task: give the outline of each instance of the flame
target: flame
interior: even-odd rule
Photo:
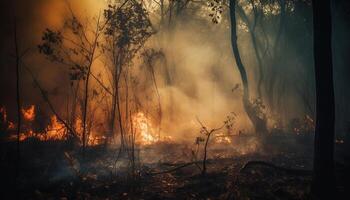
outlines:
[[[156,137],[153,132],[152,124],[142,112],[137,112],[133,117],[133,125],[136,131],[136,142],[141,144],[142,145],[149,145],[155,143],[159,141],[159,138]]]
[[[51,115],[51,122],[46,129],[46,133],[44,139],[45,140],[63,140],[65,139],[67,135],[66,136],[67,131],[65,126],[62,123],[58,122],[57,118],[54,114],[52,117]]]
[[[22,141],[23,141],[29,138],[35,138],[41,141],[56,140],[65,140],[66,138],[66,132],[67,132],[66,128],[62,123],[58,122],[58,121],[55,115],[52,115],[50,119],[50,124],[46,127],[44,132],[40,133],[41,132],[37,133],[32,130],[27,130],[29,131],[20,134],[20,136],[19,140]]]
[[[63,141],[67,140],[68,136],[68,131],[64,124],[57,119],[56,115],[52,115],[50,118],[50,122],[44,130],[40,132],[36,132],[31,129],[31,127],[26,127],[22,128],[23,132],[19,136],[19,141],[25,141],[26,139],[33,138],[37,139],[41,141]],[[24,120],[31,122],[35,120],[35,107],[36,106],[32,105],[28,108],[23,108],[21,109]],[[90,133],[87,139],[87,145],[91,146],[98,145],[103,143],[106,137]],[[7,121],[7,115],[5,107],[0,107],[0,115],[3,122],[7,124],[7,130],[12,130],[16,129],[16,124],[10,121]],[[73,129],[75,130],[81,142],[82,138],[82,120],[78,118],[75,121]],[[17,140],[17,135],[12,135],[8,138],[11,140]]]
[[[34,138],[41,141],[66,141],[68,137],[68,131],[64,124],[58,120],[56,116],[52,115],[50,118],[50,122],[47,126],[43,131],[33,131],[31,127],[24,126],[22,129],[23,132],[19,134],[19,140],[24,141],[31,138]],[[153,130],[151,121],[147,118],[145,114],[140,112],[133,115],[132,120],[133,126],[135,130],[136,136],[136,143],[143,145],[150,145],[156,143],[160,141],[169,142],[173,140],[170,136],[165,136],[161,138],[156,136]],[[89,146],[93,146],[102,144],[106,141],[106,136],[101,135],[94,131],[90,130],[85,143]],[[35,112],[36,110],[34,105],[32,105],[28,108],[21,108],[22,114],[25,120],[31,122],[35,120],[36,113]],[[81,119],[77,118],[74,123],[73,127],[72,127],[80,140],[80,145],[82,145],[82,140],[83,124]],[[6,121],[8,130],[12,130],[16,128],[16,124],[10,121],[7,121],[6,109],[4,107],[0,107],[0,112],[2,119]],[[12,140],[17,140],[17,135],[12,135],[8,138]]]
[[[97,134],[94,132],[93,132],[88,135],[86,144],[89,146],[95,146],[104,143],[104,142],[106,138],[105,136],[101,136]],[[80,139],[80,141],[82,141],[83,127],[83,121],[79,118],[75,119],[74,128]]]
[[[63,141],[67,140],[67,133],[68,133],[67,129],[64,124],[58,121],[57,117],[54,114],[50,119],[50,124],[46,127],[44,132],[40,133],[36,133],[32,130],[30,130],[26,132],[20,134],[20,141],[23,141],[29,138],[35,138],[41,141]],[[102,144],[105,139],[105,136],[97,136],[93,134],[88,135],[87,144],[89,146],[93,146],[97,145]],[[75,120],[75,128],[79,138],[82,140],[82,123],[80,119]],[[16,136],[13,136],[12,139],[16,139]]]
[[[36,106],[32,105],[27,109],[23,108],[21,109],[23,116],[26,121],[33,121],[35,118],[35,107]]]
[[[217,134],[215,138],[215,143],[226,144],[230,144],[232,143],[232,139],[228,136],[224,134]]]
[[[6,124],[7,124],[7,128],[8,130],[12,130],[16,129],[16,125],[12,122],[7,120],[7,112],[5,107],[1,106],[0,109],[0,117],[1,123]]]
[[[10,130],[14,130],[16,127],[14,123],[10,121],[8,123],[8,127],[6,127]]]
[[[0,116],[2,116],[2,119],[0,119],[4,122],[7,122],[7,115],[6,108],[4,107],[0,107]]]

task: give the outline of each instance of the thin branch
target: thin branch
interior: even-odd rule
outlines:
[[[55,109],[53,105],[49,99],[46,91],[43,89],[35,76],[28,66],[22,61],[22,64],[23,66],[28,72],[31,76],[34,82],[34,83],[38,88],[39,89],[42,96],[49,106],[49,107],[53,113],[57,118],[69,131],[74,137],[78,136],[71,126],[68,125],[66,121],[62,119]]]

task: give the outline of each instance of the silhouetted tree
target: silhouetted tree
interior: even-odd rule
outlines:
[[[19,172],[20,164],[20,143],[21,123],[21,108],[20,89],[20,56],[18,44],[17,31],[17,24],[16,19],[15,17],[14,24],[14,34],[15,54],[16,74],[16,93],[17,113],[17,138],[16,142],[17,156],[16,172],[15,181],[18,181]]]
[[[121,77],[125,77],[128,76],[128,64],[130,64],[132,60],[147,40],[154,32],[147,10],[144,8],[142,4],[136,1],[127,1],[127,0],[122,3],[117,3],[109,4],[107,9],[104,10],[104,15],[106,22],[105,36],[106,40],[103,50],[108,60],[111,64],[112,86],[113,90],[111,111],[110,118],[110,133],[109,137],[113,136],[115,129],[115,120],[117,116],[119,126],[121,147],[124,148],[126,138],[125,137],[125,133],[129,119],[123,119],[122,108]],[[125,114],[128,115],[129,110],[125,109]],[[128,99],[126,96],[125,101],[127,106]],[[125,89],[127,92],[128,88],[126,85]],[[126,91],[124,95],[128,95]]]
[[[334,160],[333,156],[334,150],[334,137],[335,115],[334,90],[333,85],[332,49],[331,36],[332,29],[331,20],[331,5],[330,0],[325,0],[321,1],[313,0],[314,32],[314,53],[315,69],[316,91],[316,124],[315,141],[314,164],[313,184],[312,188],[316,197],[320,199],[330,199],[334,198],[335,183],[334,168]]]
[[[250,102],[250,95],[247,74],[244,65],[241,59],[240,52],[237,43],[237,28],[236,15],[235,17],[236,11],[236,1],[234,0],[230,0],[229,3],[229,7],[231,23],[231,45],[238,69],[239,70],[243,86],[243,102],[244,108],[257,133],[267,133],[266,116],[262,113],[261,112],[261,106],[263,106],[261,102],[260,101],[256,101],[253,103]]]
[[[44,54],[50,61],[59,63],[65,66],[69,67],[69,74],[72,88],[74,86],[74,82],[76,82],[75,94],[78,91],[80,82],[83,81],[84,85],[84,96],[81,104],[82,120],[82,138],[83,154],[85,154],[85,150],[87,139],[87,118],[89,98],[89,81],[91,76],[97,79],[96,77],[92,75],[91,71],[93,64],[97,57],[97,50],[99,46],[99,39],[103,32],[103,25],[100,24],[100,16],[98,16],[96,24],[92,31],[88,31],[88,25],[80,22],[71,9],[70,10],[71,16],[66,20],[62,31],[57,30],[57,31],[46,29],[42,37],[42,43],[38,46],[40,53]],[[72,110],[73,123],[75,119],[76,101],[74,98]],[[96,81],[100,84],[102,83],[98,80]],[[77,98],[77,93],[74,97]]]

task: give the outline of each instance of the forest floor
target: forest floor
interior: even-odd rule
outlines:
[[[310,199],[311,174],[307,173],[299,174],[284,169],[295,169],[310,170],[312,166],[312,145],[294,145],[289,142],[287,146],[280,142],[278,145],[272,145],[267,149],[241,153],[243,152],[227,153],[227,148],[217,148],[213,146],[209,151],[211,153],[207,163],[207,173],[203,176],[200,169],[202,164],[200,160],[194,164],[182,167],[185,163],[192,163],[186,156],[187,145],[173,144],[159,144],[154,147],[149,147],[141,153],[143,158],[147,155],[154,159],[144,160],[138,165],[136,175],[132,176],[128,172],[129,167],[122,156],[116,164],[115,160],[117,149],[106,151],[101,147],[95,147],[88,149],[85,160],[77,159],[80,153],[72,151],[63,151],[64,146],[60,143],[38,143],[33,141],[22,144],[21,167],[17,185],[21,185],[15,194],[11,190],[7,190],[10,196],[20,199],[143,199],[242,199]],[[13,179],[13,166],[10,161],[1,165],[2,184],[6,183],[10,185],[9,180]],[[338,189],[340,193],[345,193],[344,183],[349,176],[349,167],[342,166],[337,168],[340,173],[338,183]],[[273,165],[253,164],[241,169],[250,161],[263,161],[267,163],[273,163]],[[1,145],[2,154],[7,145]],[[180,169],[167,172],[176,168]]]

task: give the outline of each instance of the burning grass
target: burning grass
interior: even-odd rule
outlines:
[[[104,148],[105,138],[93,131],[89,133],[85,158],[83,158],[79,148],[64,148],[68,138],[68,131],[64,124],[59,121],[56,116],[51,116],[50,120],[43,131],[36,131],[29,129],[36,120],[36,106],[30,106],[22,112],[25,123],[20,138],[21,144],[22,170],[20,187],[24,198],[41,199],[48,199],[54,197],[73,199],[85,198],[102,199],[201,199],[209,198],[214,199],[227,199],[233,196],[238,199],[250,199],[266,197],[273,200],[283,196],[289,199],[305,199],[309,197],[310,177],[306,176],[301,177],[284,173],[264,166],[252,167],[243,173],[239,171],[249,160],[264,160],[277,165],[305,169],[311,168],[312,154],[310,142],[306,144],[294,142],[303,135],[297,134],[290,134],[278,137],[272,135],[267,137],[262,141],[259,137],[243,134],[233,134],[239,131],[230,126],[227,132],[223,130],[214,133],[212,139],[208,141],[208,149],[206,161],[206,175],[201,175],[204,152],[204,142],[179,142],[156,131],[153,121],[144,112],[138,112],[131,116],[132,127],[135,131],[135,148],[125,150],[117,156],[119,149],[117,144]],[[1,108],[1,119],[6,125],[6,130],[15,130],[16,124],[8,120],[5,108]],[[76,132],[81,134],[82,124],[81,119],[74,122]],[[5,145],[14,146],[16,137],[11,133],[11,139]],[[268,149],[264,149],[261,144],[269,143]],[[130,160],[130,156],[133,151],[134,164]],[[34,117],[25,118],[24,113]],[[234,123],[223,123],[229,125]],[[134,165],[134,170],[130,172]]]
[[[20,141],[24,141],[28,139],[34,138],[40,141],[65,141],[68,139],[69,135],[67,127],[57,119],[55,115],[50,116],[50,121],[44,130],[40,131],[34,131],[30,124],[36,120],[36,105],[31,105],[27,108],[22,108],[21,110],[22,116],[25,122],[30,125],[23,127],[24,131],[20,135]],[[146,116],[143,112],[138,112],[132,116],[132,121],[136,134],[136,141],[137,145],[145,146],[155,144],[161,142],[168,142],[172,141],[171,136],[163,136],[161,137],[160,133],[156,134],[151,121]],[[87,144],[90,146],[94,146],[104,144],[107,136],[101,135],[92,130],[87,139]],[[6,129],[11,131],[15,130],[17,126],[14,122],[8,120],[7,117],[6,108],[1,106],[1,115],[3,119],[3,124],[7,125]],[[82,138],[83,123],[81,119],[77,118],[74,124],[74,129],[78,136],[81,142]],[[16,140],[17,136],[15,134],[11,134],[8,139],[12,140]]]
[[[143,157],[147,156],[153,158],[153,162],[143,162],[138,171],[138,176],[136,180],[127,176],[128,172],[127,159],[122,156],[119,162],[116,174],[113,167],[116,148],[105,151],[98,146],[90,146],[87,150],[88,157],[83,162],[78,151],[71,151],[63,153],[57,150],[63,141],[47,141],[37,144],[37,148],[33,149],[33,144],[28,140],[23,143],[22,163],[24,171],[21,175],[21,180],[26,180],[21,185],[21,194],[23,198],[40,199],[60,198],[75,199],[183,199],[227,199],[227,197],[234,196],[240,199],[268,196],[274,199],[280,195],[292,197],[291,199],[306,198],[309,193],[308,189],[310,182],[308,177],[299,177],[282,173],[265,167],[253,167],[243,173],[239,172],[243,165],[250,160],[264,160],[272,162],[278,165],[285,165],[299,168],[301,164],[306,168],[310,167],[304,160],[311,160],[308,154],[291,155],[295,148],[286,153],[262,155],[255,153],[244,154],[234,153],[225,158],[221,157],[215,158],[215,154],[228,154],[227,149],[216,150],[210,153],[207,164],[207,176],[201,176],[197,166],[193,165],[170,172],[156,175],[151,174],[168,170],[181,165],[189,159],[182,153],[190,151],[185,144],[165,144],[161,143],[149,145],[144,150]]]

